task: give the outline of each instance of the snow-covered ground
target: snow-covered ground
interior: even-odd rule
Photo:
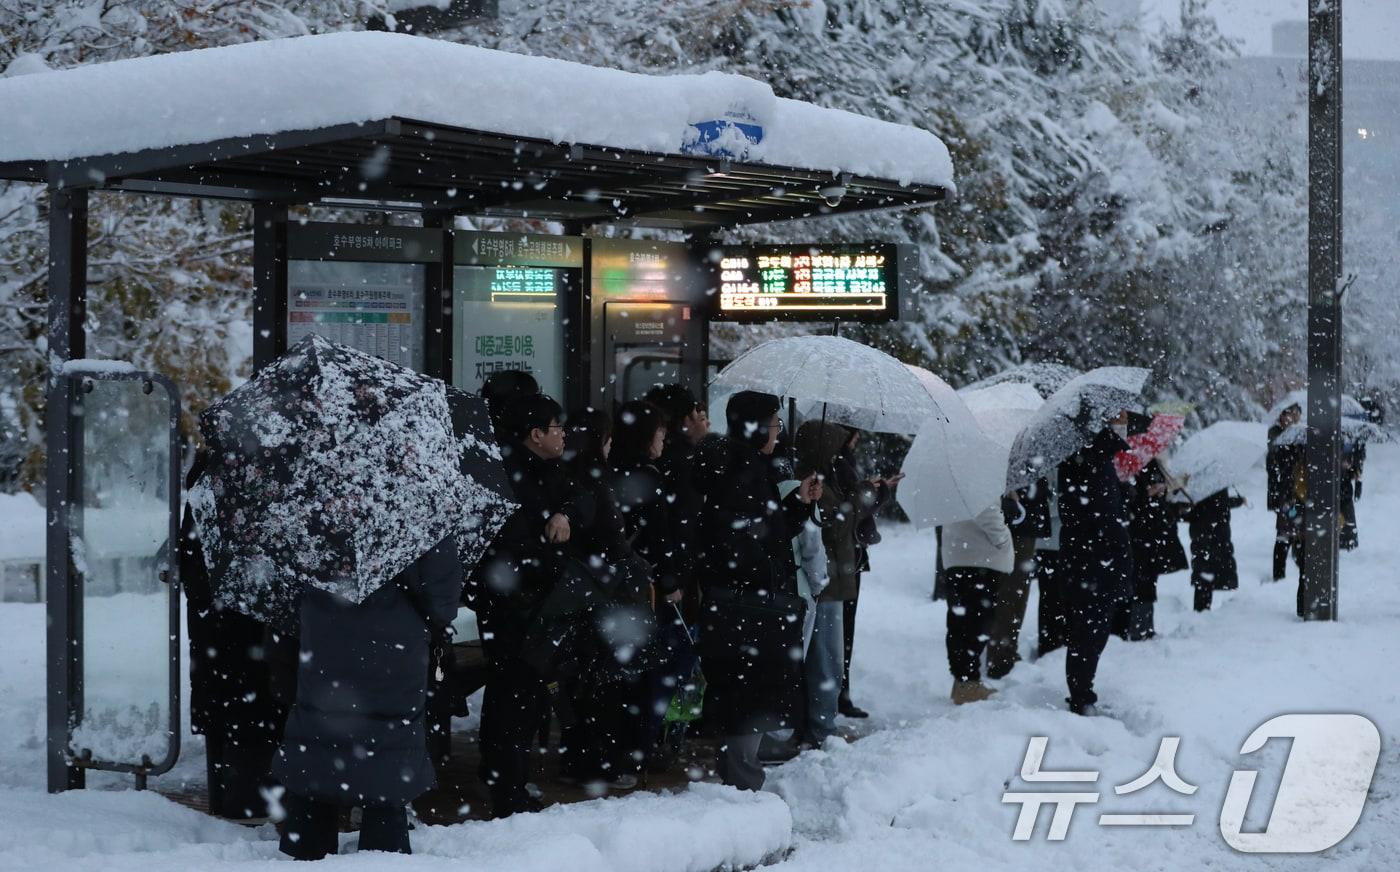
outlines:
[[[1400,687],[1393,678],[1400,653],[1400,588],[1395,582],[1394,518],[1400,514],[1400,446],[1375,446],[1369,459],[1365,498],[1359,504],[1362,548],[1342,556],[1341,623],[1307,625],[1294,618],[1294,570],[1285,584],[1265,584],[1272,544],[1272,519],[1262,507],[1262,472],[1244,489],[1253,504],[1234,516],[1242,588],[1217,596],[1215,611],[1195,615],[1186,573],[1162,579],[1157,614],[1158,639],[1138,644],[1112,639],[1099,672],[1099,693],[1115,716],[1083,719],[1064,712],[1064,652],[1030,663],[1034,618],[1022,638],[1026,657],[988,703],[953,709],[944,648],[944,604],[931,602],[932,536],[895,528],[875,550],[861,605],[854,681],[856,700],[875,714],[857,743],[835,742],[770,772],[769,792],[756,796],[701,784],[683,794],[600,800],[506,821],[417,829],[414,858],[346,855],[326,862],[349,868],[696,870],[756,862],[791,843],[793,854],[774,868],[798,870],[865,869],[1281,870],[1314,868],[1322,858],[1339,870],[1388,870],[1400,867],[1400,752],[1389,740],[1400,721]],[[92,778],[102,788],[50,797],[43,793],[43,607],[0,604],[0,869],[166,869],[249,868],[277,858],[272,832],[215,821],[150,793],[131,793],[120,778]],[[1217,821],[1233,770],[1260,769],[1257,796],[1272,797],[1287,748],[1273,746],[1243,758],[1239,747],[1256,727],[1276,715],[1294,712],[1356,712],[1374,721],[1382,735],[1382,751],[1367,807],[1354,833],[1320,857],[1238,854],[1222,839]],[[1046,841],[1046,808],[1032,841],[1012,841],[1019,806],[1002,802],[1003,791],[1035,789],[1017,778],[1031,736],[1050,737],[1045,770],[1100,770],[1097,785],[1041,785],[1046,790],[1097,790],[1099,803],[1077,808],[1065,841]],[[1112,790],[1148,770],[1164,736],[1180,736],[1176,771],[1199,791],[1187,798],[1159,784],[1121,797]],[[1195,813],[1189,827],[1098,827],[1103,813]],[[199,740],[190,737],[174,778],[197,780],[203,775]],[[1263,824],[1267,801],[1248,818]]]

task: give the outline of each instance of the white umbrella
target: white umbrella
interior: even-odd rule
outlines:
[[[1190,436],[1171,457],[1169,465],[1175,477],[1182,481],[1185,493],[1193,501],[1200,501],[1243,480],[1250,470],[1264,460],[1267,453],[1267,429],[1263,424],[1237,421],[1220,421]]]
[[[959,391],[959,395],[965,402],[986,435],[1009,450],[1017,436],[1045,401],[1034,387],[1027,383],[1003,382],[982,388],[965,388]]]
[[[1368,420],[1344,414],[1340,422],[1340,428],[1344,440],[1359,442],[1375,441],[1380,442],[1386,441],[1384,431],[1378,426]],[[1292,425],[1275,437],[1274,443],[1280,445],[1298,445],[1306,443],[1308,430],[1306,419]]]
[[[824,417],[828,421],[871,432],[916,433],[927,418],[941,414],[938,405],[916,375],[910,369],[888,354],[848,339],[824,335],[805,335],[769,340],[738,356],[711,381],[711,391],[720,393],[753,390],[794,399],[809,417]]]
[[[902,469],[906,476],[897,493],[899,503],[916,527],[927,528],[973,517],[998,501],[1004,489],[1008,446],[999,445],[985,434],[971,411],[960,396],[938,376],[922,368],[910,367],[938,406],[940,414],[926,418],[905,458]]]
[[[1052,362],[1027,362],[1012,367],[1001,372],[963,387],[962,391],[974,391],[1006,384],[1022,384],[1032,386],[1042,398],[1048,397],[1082,372],[1075,368]]]
[[[1012,447],[1008,467],[1007,490],[1015,490],[1030,485],[1070,457],[1121,410],[1139,407],[1141,393],[1150,374],[1146,369],[1131,367],[1100,367],[1078,376],[1051,395],[1018,435]]]

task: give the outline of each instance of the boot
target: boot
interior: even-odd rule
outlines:
[[[984,685],[980,680],[966,681],[959,681],[955,680],[951,694],[952,703],[959,705],[986,700],[995,694],[995,690]]]

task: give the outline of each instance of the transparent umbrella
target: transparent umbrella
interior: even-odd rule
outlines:
[[[808,417],[816,417],[857,429],[875,432],[916,433],[927,418],[941,414],[940,408],[923,383],[908,367],[884,352],[845,338],[822,335],[806,335],[769,340],[742,354],[722,370],[710,383],[712,394],[753,390],[793,399]]]

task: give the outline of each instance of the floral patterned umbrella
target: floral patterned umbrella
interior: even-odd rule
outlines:
[[[472,565],[515,507],[482,400],[451,390],[441,381],[313,334],[212,406],[200,418],[209,460],[208,470],[188,495],[216,597],[227,606],[281,626],[295,621],[302,590],[310,584],[359,603],[445,538],[455,535],[464,564]]]
[[[1140,473],[1150,460],[1163,454],[1174,442],[1184,426],[1185,417],[1181,415],[1158,413],[1153,415],[1145,431],[1128,435],[1126,440],[1130,446],[1129,450],[1118,452],[1113,459],[1119,481],[1126,482]]]

